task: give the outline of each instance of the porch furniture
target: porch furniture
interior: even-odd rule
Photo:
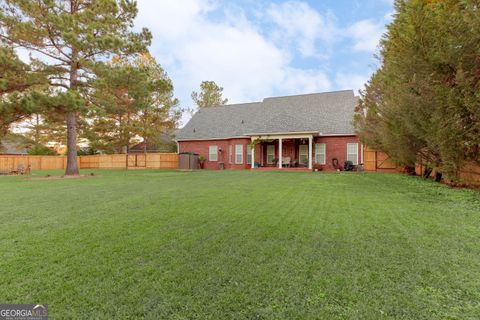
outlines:
[[[354,166],[352,161],[347,160],[347,161],[344,162],[344,170],[347,171],[353,171],[355,170],[355,166]]]
[[[299,167],[308,168],[309,165],[308,162],[302,162],[301,159],[299,159],[297,165]]]
[[[288,167],[286,168],[290,167],[291,162],[291,158],[289,157],[282,157],[282,167]]]
[[[19,164],[17,167],[17,169],[12,171],[12,174],[23,175],[25,174],[26,170],[24,164]]]

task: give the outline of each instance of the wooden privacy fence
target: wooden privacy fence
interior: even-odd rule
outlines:
[[[479,165],[472,162],[465,165],[458,171],[458,175],[461,180],[468,182],[475,185],[480,186],[480,167]]]
[[[398,172],[399,170],[395,165],[392,160],[387,154],[383,152],[370,149],[366,146],[364,149],[364,170],[374,172]]]
[[[95,155],[81,156],[77,157],[78,163],[80,169],[176,169],[178,166],[178,155],[175,153],[152,153],[148,154],[124,154],[102,155]],[[42,170],[65,169],[67,161],[65,156],[42,156],[20,155],[0,155],[0,171],[7,172],[17,169],[19,165],[30,166],[32,170]]]
[[[457,172],[457,176],[461,181],[466,183],[470,185],[480,186],[480,164],[473,162],[466,162]],[[426,167],[420,163],[418,163],[415,169],[417,175],[422,175],[425,173]],[[433,176],[436,170],[433,170],[431,174]]]
[[[7,172],[17,169],[19,165],[23,165],[25,167],[30,166],[32,170],[41,170],[60,169],[64,169],[66,166],[66,156],[43,156],[5,155],[0,155],[0,171]]]
[[[394,163],[389,156],[385,153],[381,151],[377,151],[364,147],[364,170],[374,172],[400,172],[404,169],[396,167]],[[464,165],[458,172],[458,178],[462,181],[472,185],[476,185],[480,186],[480,167],[477,163],[469,162]],[[422,164],[418,163],[415,168],[418,175],[423,175],[425,168]]]

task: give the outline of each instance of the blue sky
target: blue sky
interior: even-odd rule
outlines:
[[[231,1],[209,0],[139,0],[139,12],[135,24],[137,28],[147,27],[153,32],[153,42],[150,50],[172,79],[182,107],[195,107],[189,96],[193,90],[197,90],[202,80],[213,80],[224,87],[224,93],[231,103],[257,101],[269,96],[287,95],[347,89],[359,90],[375,69],[378,63],[374,57],[380,37],[385,30],[385,25],[390,21],[393,10],[393,0],[353,0],[284,1],[250,0]],[[187,115],[182,121],[189,120]]]

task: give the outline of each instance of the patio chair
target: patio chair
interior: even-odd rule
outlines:
[[[288,168],[289,166],[290,168],[291,158],[289,157],[282,157],[282,167],[284,167],[284,166]]]
[[[24,164],[19,164],[17,167],[16,174],[24,175],[26,171],[26,169]]]

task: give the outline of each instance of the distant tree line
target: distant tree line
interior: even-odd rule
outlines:
[[[28,122],[27,138],[34,143],[34,152],[42,153],[42,146],[48,142],[55,141],[66,145],[68,158],[66,175],[78,175],[78,167],[76,158],[79,141],[87,141],[91,149],[107,152],[125,152],[134,138],[139,137],[146,142],[153,142],[163,131],[174,131],[182,111],[178,108],[178,101],[173,95],[173,84],[164,71],[146,50],[151,41],[151,33],[146,29],[136,32],[131,31],[137,11],[136,2],[127,0],[67,1],[63,0],[41,1],[8,0],[0,2],[0,138],[6,135],[13,123]],[[22,61],[17,55],[19,49],[30,54],[30,63]]]
[[[372,147],[386,152],[400,165],[413,168],[417,162],[422,162],[431,168],[435,168],[450,179],[455,179],[459,168],[467,161],[479,162],[480,141],[480,2],[473,0],[444,0],[440,1],[412,0],[396,0],[395,5],[396,11],[393,22],[389,25],[380,45],[380,67],[367,84],[366,89],[362,94],[354,122],[362,141]]]

